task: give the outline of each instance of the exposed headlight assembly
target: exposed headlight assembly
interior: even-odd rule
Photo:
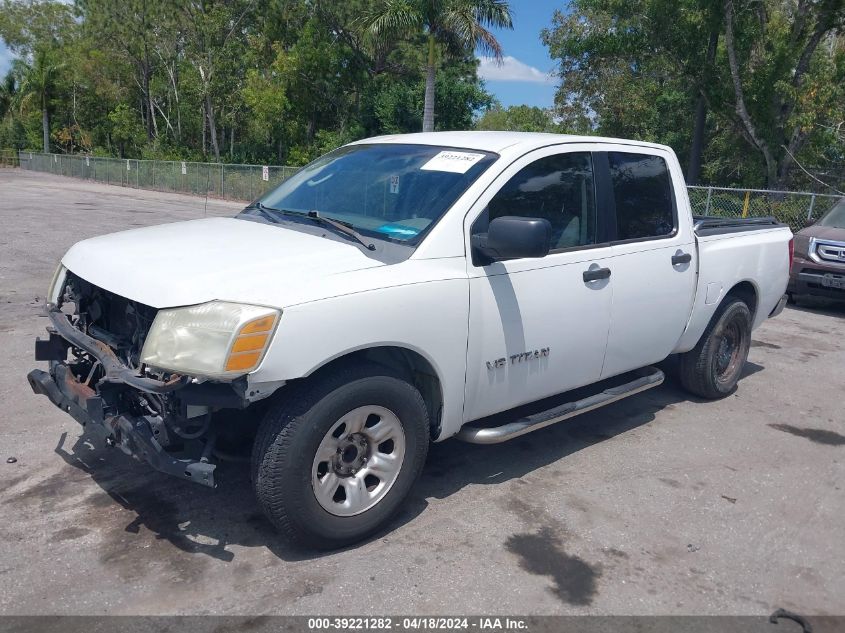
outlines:
[[[250,372],[259,365],[269,344],[281,313],[277,309],[218,301],[182,308],[164,309],[158,311],[144,344],[141,355],[142,362],[153,367],[174,372],[211,377],[230,378]]]
[[[49,286],[47,294],[47,303],[57,304],[67,273],[65,266],[59,263]]]

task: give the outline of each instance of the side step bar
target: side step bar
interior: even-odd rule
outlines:
[[[662,384],[665,378],[663,371],[654,367],[648,367],[634,372],[635,379],[627,383],[606,389],[600,393],[516,420],[500,426],[485,428],[464,425],[456,436],[460,440],[477,444],[493,444],[500,443],[618,401]]]

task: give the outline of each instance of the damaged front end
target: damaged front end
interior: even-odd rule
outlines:
[[[245,409],[250,403],[246,376],[218,381],[154,369],[141,363],[141,350],[158,310],[105,291],[68,272],[60,299],[54,304],[47,304],[46,313],[50,320],[49,339],[36,341],[36,360],[49,362],[49,371],[32,370],[27,377],[33,392],[47,396],[57,407],[68,413],[86,429],[101,434],[107,443],[165,473],[211,487],[215,486],[213,459],[217,435],[212,419],[212,412],[222,409]]]

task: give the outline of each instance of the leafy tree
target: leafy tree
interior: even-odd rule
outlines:
[[[767,186],[774,188],[788,187],[795,156],[805,145],[818,125],[828,123],[830,112],[839,106],[840,114],[845,92],[842,85],[845,63],[841,46],[837,55],[818,47],[829,34],[842,31],[845,26],[845,4],[840,0],[799,0],[797,6],[784,2],[772,2],[761,7],[738,5],[732,0],[724,0],[725,54],[733,93],[730,98],[737,127],[745,139],[764,159]]]
[[[426,34],[427,48],[426,79],[422,130],[426,132],[434,131],[434,108],[437,50],[437,44],[445,45],[451,51],[473,51],[477,48],[501,61],[503,48],[487,27],[512,28],[512,17],[509,3],[505,0],[383,0],[364,16],[363,24],[378,45],[383,45],[397,37],[410,38],[422,32]]]
[[[204,116],[208,124],[208,130],[215,161],[220,162],[220,143],[218,138],[217,119],[223,101],[240,69],[237,60],[245,45],[245,34],[254,6],[253,0],[188,0],[184,3],[182,16],[187,38],[186,57],[199,75]]]
[[[145,134],[145,130],[127,104],[121,103],[112,111],[108,115],[108,119],[111,124],[111,139],[119,147],[119,157],[124,158],[128,147],[132,147],[137,150],[143,143]]]
[[[560,126],[555,122],[552,111],[534,106],[521,105],[504,108],[497,103],[484,113],[475,124],[475,129],[482,130],[492,130],[535,132],[561,132]]]
[[[35,51],[32,62],[28,64],[22,60],[15,60],[15,72],[20,76],[19,97],[20,108],[25,108],[34,103],[40,108],[41,115],[43,146],[43,152],[50,152],[50,112],[58,74],[65,65],[61,62],[57,61],[55,53],[46,48],[40,48]]]
[[[842,36],[845,5],[841,0],[759,0],[755,3],[721,0],[575,0],[566,14],[558,12],[542,36],[553,58],[558,60],[562,83],[556,97],[557,112],[568,128],[663,142],[674,147],[688,167],[688,180],[696,183],[701,173],[720,183],[739,182],[778,188],[788,187],[797,156],[820,157],[819,150],[834,140],[823,132],[845,118],[845,96],[842,78],[845,68]]]
[[[342,4],[318,0],[128,0],[118,3],[101,0],[77,0],[73,4],[52,0],[0,0],[0,33],[21,58],[19,71],[34,64],[34,51],[43,49],[62,64],[54,74],[47,111],[52,142],[63,151],[164,159],[221,159],[228,149],[229,160],[299,164],[336,145],[380,133],[417,131],[420,127],[425,99],[426,33],[371,46],[359,21],[382,0],[346,0]],[[470,128],[476,111],[486,109],[492,101],[479,78],[472,50],[439,42],[435,87],[440,128]],[[13,146],[42,145],[43,131],[35,96],[22,109],[16,104],[1,121],[0,141]]]
[[[73,8],[68,3],[55,0],[2,0],[0,7],[0,36],[11,50],[23,57],[28,58],[32,57],[38,48],[42,48],[46,46],[57,47],[75,36],[78,24],[74,21]]]
[[[0,119],[5,118],[11,111],[17,95],[17,82],[14,74],[9,71],[0,84]]]

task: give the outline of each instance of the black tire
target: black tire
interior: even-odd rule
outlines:
[[[680,355],[679,373],[681,382],[685,389],[695,395],[708,399],[718,399],[726,397],[733,392],[745,366],[751,342],[752,313],[746,303],[738,298],[729,296],[718,309],[698,343],[692,350]]]
[[[429,421],[426,406],[418,390],[389,369],[375,364],[356,364],[323,374],[280,393],[277,402],[271,406],[258,431],[253,449],[252,466],[253,485],[259,505],[273,524],[291,540],[316,549],[333,549],[359,541],[374,533],[395,514],[421,472],[429,446]],[[357,408],[370,405],[383,407],[393,412],[401,424],[404,435],[404,457],[395,480],[381,499],[373,507],[353,516],[337,516],[327,511],[317,499],[312,482],[312,471],[318,447],[340,418]]]

